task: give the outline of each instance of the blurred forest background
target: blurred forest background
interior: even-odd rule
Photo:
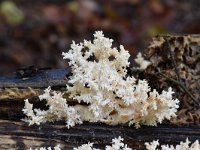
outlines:
[[[81,0],[77,1],[63,0],[35,0],[31,1],[27,0],[0,0],[0,75],[9,75],[14,73],[17,68],[33,65],[37,67],[65,68],[67,66],[66,61],[62,60],[61,51],[67,51],[70,47],[72,40],[78,42],[84,39],[91,39],[92,35],[95,30],[103,30],[106,36],[114,39],[114,45],[118,47],[121,43],[130,52],[133,57],[137,52],[145,49],[153,36],[160,34],[175,33],[187,33],[191,34],[200,32],[200,0],[127,0],[112,0],[108,1],[104,0]]]

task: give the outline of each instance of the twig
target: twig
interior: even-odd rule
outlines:
[[[169,42],[169,41],[166,37],[164,38],[166,42],[166,47],[170,54],[170,56],[172,60],[173,67],[175,68],[175,72],[177,77],[177,80],[176,80],[172,78],[168,77],[161,73],[161,75],[162,75],[168,79],[179,85],[186,93],[191,98],[195,105],[197,105],[200,109],[200,105],[198,101],[191,93],[182,82],[179,74],[179,69],[177,68],[177,64],[175,58],[174,59],[174,54],[171,50]]]
[[[159,73],[168,80],[171,81],[176,84],[180,86],[180,82],[172,78],[167,76],[164,74],[160,72]]]
[[[170,56],[172,60],[173,65],[175,69],[175,72],[177,76],[178,81],[181,83],[182,83],[179,73],[179,69],[177,67],[176,61],[174,57],[174,52],[172,52],[170,46],[169,42],[167,38],[165,38],[167,46],[167,48],[169,51]]]
[[[187,95],[188,94],[192,99],[196,105],[198,105],[199,108],[200,106],[199,104],[194,97],[188,90],[185,86],[178,81],[172,78],[167,76],[164,74],[160,72],[160,74],[168,80],[169,80],[181,87],[184,91],[184,93],[185,91]]]

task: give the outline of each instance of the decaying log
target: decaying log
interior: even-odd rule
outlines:
[[[69,69],[56,69],[54,70],[49,70],[41,71],[28,78],[21,78],[18,76],[4,77],[0,77],[0,101],[7,100],[15,100],[26,99],[30,98],[35,97],[42,93],[44,88],[50,86],[54,89],[58,89],[60,90],[65,89],[67,81],[65,77],[69,72]]]
[[[159,139],[160,143],[165,144],[179,144],[179,141],[184,141],[188,137],[192,141],[194,141],[200,137],[200,128],[182,127],[178,127],[174,126],[164,125],[157,127],[148,127],[144,126],[139,129],[135,129],[134,127],[122,126],[109,126],[104,124],[96,123],[85,123],[82,125],[78,125],[68,130],[63,123],[44,124],[39,127],[37,126],[28,126],[25,123],[5,120],[0,120],[0,149],[9,149],[14,148],[23,150],[31,147],[46,146],[54,145],[54,146],[58,143],[66,150],[79,146],[82,144],[88,143],[88,141],[93,142],[95,147],[102,148],[106,145],[110,145],[112,138],[121,136],[125,139],[124,142],[128,144],[129,147],[140,150],[144,149],[144,143]]]
[[[66,84],[65,75],[69,73],[69,69],[56,69],[54,70],[47,70],[41,71],[37,73],[32,76],[24,78],[22,78],[19,76],[4,77],[0,77],[0,88],[25,88],[29,87],[36,88],[42,88],[50,86],[65,86]]]
[[[184,141],[188,137],[192,142],[197,139],[200,139],[200,128],[194,125],[186,126],[179,126],[166,123],[157,127],[150,127],[144,126],[139,129],[125,125],[115,126],[110,126],[99,123],[86,123],[67,129],[64,122],[47,123],[40,126],[29,126],[21,120],[24,116],[22,112],[24,105],[24,99],[29,99],[36,106],[44,106],[46,105],[38,100],[37,96],[43,92],[44,88],[50,86],[54,89],[64,91],[67,81],[64,76],[70,72],[69,69],[58,69],[56,70],[45,70],[38,72],[30,77],[22,78],[18,76],[6,77],[0,77],[0,149],[24,149],[46,146],[54,146],[59,143],[63,148],[68,150],[85,143],[93,142],[96,147],[102,148],[106,145],[110,145],[111,139],[119,136],[123,137],[126,144],[133,149],[144,149],[144,142],[147,142],[159,139],[161,144],[177,144],[181,141]],[[160,40],[154,38],[155,42],[159,45]],[[150,69],[155,69],[157,65],[154,64]],[[150,74],[150,72],[146,72],[141,75]],[[163,70],[165,66],[161,60],[163,66],[161,66]],[[194,38],[200,40],[198,36]],[[162,46],[158,47],[162,49]],[[167,71],[166,69],[161,71]],[[149,76],[147,78],[152,79]]]
[[[21,111],[24,105],[24,100],[29,98],[31,102],[36,103],[36,105],[41,105],[42,103],[38,101],[38,95],[40,95],[46,87],[51,86],[56,89],[62,90],[63,89],[64,91],[67,82],[65,78],[65,75],[69,73],[69,69],[57,69],[53,70],[49,70],[41,71],[36,74],[35,75],[28,78],[21,78],[17,76],[5,77],[0,77],[0,119],[11,119],[18,120],[18,119],[23,117],[22,111]]]

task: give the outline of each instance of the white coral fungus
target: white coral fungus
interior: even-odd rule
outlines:
[[[193,143],[190,145],[191,142],[187,139],[186,138],[186,142],[180,142],[180,144],[175,146],[171,145],[170,146],[168,145],[161,145],[161,149],[160,150],[200,150],[200,145],[198,140],[197,140]],[[160,149],[157,149],[157,145],[158,147],[159,145],[158,139],[157,141],[154,141],[150,143],[145,143],[147,150],[158,150]]]
[[[60,145],[55,146],[54,148],[48,147],[49,148],[43,147],[42,147],[34,149],[35,150],[61,150]],[[33,150],[31,147],[29,150]]]
[[[200,145],[198,140],[197,139],[194,143],[190,144],[191,142],[187,139],[186,138],[186,142],[180,142],[180,144],[175,146],[171,145],[161,145],[161,149],[160,150],[200,150]],[[132,148],[129,148],[126,143],[125,145],[123,142],[124,139],[119,136],[120,137],[112,139],[112,145],[110,146],[106,145],[105,150],[132,150]],[[87,143],[89,144],[84,144],[76,148],[73,148],[73,150],[100,150],[93,147],[93,143]],[[159,140],[148,143],[148,142],[145,143],[146,147],[147,150],[159,150],[159,149],[156,148],[160,145],[158,141]],[[61,150],[60,145],[58,145],[53,148],[55,149],[51,149],[51,147],[46,148],[44,147],[39,148],[34,150]],[[31,148],[30,150],[32,150]]]
[[[132,150],[132,149],[127,147],[127,144],[124,144],[123,141],[124,139],[119,136],[118,138],[112,139],[112,145],[110,146],[107,145],[105,149],[106,150]],[[89,144],[84,144],[81,146],[77,148],[72,149],[74,150],[99,150],[101,149],[97,149],[93,147],[93,143],[87,143]]]
[[[146,61],[140,52],[139,52],[136,58],[134,59],[136,63],[140,65],[140,69],[144,70],[145,69],[151,64],[151,62],[147,60]]]
[[[106,145],[105,150],[132,150],[132,149],[127,147],[127,144],[124,144],[123,141],[124,139],[119,136],[120,137],[112,139],[112,145],[110,146]],[[97,149],[93,147],[93,143],[87,143],[89,144],[84,144],[76,148],[73,148],[73,150],[99,150],[101,149]],[[60,145],[58,145],[53,148],[55,149],[53,149],[50,147],[47,148],[43,147],[36,149],[34,150],[61,150]],[[31,147],[30,150],[33,150]]]
[[[44,94],[40,96],[40,100],[46,100],[49,107],[47,111],[36,109],[32,110],[32,105],[26,99],[25,107],[23,110],[27,117],[25,120],[30,124],[39,124],[48,121],[54,121],[64,119],[66,122],[68,127],[73,126],[78,123],[79,124],[84,121],[97,122],[103,122],[112,125],[124,123],[135,124],[136,127],[140,127],[141,124],[155,126],[160,123],[165,119],[169,119],[176,116],[175,114],[177,110],[179,101],[172,98],[173,91],[170,87],[168,91],[164,91],[160,94],[154,89],[152,90],[149,86],[147,80],[138,80],[131,76],[127,75],[127,67],[129,67],[129,60],[130,55],[121,44],[119,51],[117,48],[112,48],[112,44],[113,40],[105,37],[101,31],[95,32],[93,42],[85,40],[83,43],[76,44],[74,41],[71,45],[71,49],[67,53],[63,53],[64,59],[69,59],[69,64],[72,69],[72,76],[69,77],[67,88],[67,92],[69,93],[69,97],[78,103],[85,103],[85,105],[78,104],[74,106],[69,106],[63,96],[60,92],[51,91],[49,87],[46,89]]]
[[[45,91],[44,94],[39,96],[39,99],[42,100],[46,100],[47,104],[48,107],[49,105],[49,109],[45,111],[44,110],[36,109],[33,110],[33,104],[30,104],[28,100],[26,98],[25,103],[25,107],[23,110],[27,117],[25,120],[27,122],[31,125],[35,124],[40,125],[40,123],[50,121],[66,120],[67,125],[68,129],[70,126],[74,126],[75,124],[82,123],[82,122],[80,119],[80,117],[74,107],[70,106],[66,103],[66,99],[63,98],[63,94],[60,92],[56,92],[54,91],[50,93],[51,89],[49,86]]]

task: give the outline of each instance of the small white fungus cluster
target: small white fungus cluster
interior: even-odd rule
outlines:
[[[130,148],[128,148],[127,144],[124,144],[123,141],[124,139],[119,136],[120,137],[112,139],[112,145],[110,146],[107,145],[105,148],[105,150],[133,150]],[[99,150],[101,149],[97,149],[93,147],[93,143],[87,143],[89,144],[84,144],[81,146],[77,148],[72,149],[74,150]]]
[[[139,66],[139,69],[144,70],[152,63],[149,61],[145,60],[141,53],[139,52],[134,60],[135,60],[136,63],[139,64],[140,68]]]
[[[157,139],[157,141],[153,141],[149,143],[145,143],[146,149],[149,150],[200,150],[200,145],[198,140],[197,139],[194,143],[190,144],[191,142],[187,139],[186,138],[186,142],[180,142],[180,144],[175,146],[171,145],[161,145],[161,149],[157,149],[157,148],[160,144],[159,143]],[[110,146],[106,145],[105,150],[132,150],[132,148],[129,148],[126,143],[125,145],[123,142],[124,139],[119,136],[120,137],[112,139],[112,145]],[[73,148],[73,150],[100,150],[93,147],[93,143],[87,143],[89,144],[84,144],[76,148]],[[61,150],[60,146],[58,145],[53,148],[55,149],[51,149],[51,147],[46,148],[44,147],[39,148],[34,150]],[[31,148],[30,150],[32,150]]]
[[[190,145],[191,142],[187,139],[186,138],[186,142],[180,142],[180,144],[175,146],[171,145],[161,145],[161,149],[160,150],[200,150],[200,145],[198,140],[197,140],[193,143]],[[147,150],[159,150],[159,149],[156,148],[160,145],[158,141],[159,140],[148,143],[145,143],[146,147]]]
[[[50,147],[46,148],[47,147],[42,147],[34,149],[30,148],[29,150],[61,150],[60,145],[58,145],[53,148]]]
[[[25,121],[29,123],[30,125],[43,123],[49,121],[65,120],[67,124],[68,128],[84,121],[97,122],[103,122],[112,125],[126,123],[133,124],[139,128],[141,124],[155,126],[160,123],[165,119],[169,119],[176,116],[179,101],[172,98],[173,91],[170,87],[167,91],[162,91],[161,95],[154,89],[150,88],[146,80],[137,80],[132,76],[127,76],[127,67],[129,67],[129,60],[130,55],[126,49],[121,45],[119,50],[112,47],[113,40],[105,37],[101,30],[94,33],[94,41],[83,40],[85,42],[76,44],[74,41],[71,45],[71,49],[67,52],[63,53],[64,59],[69,59],[69,64],[72,70],[72,76],[69,77],[67,88],[67,92],[69,93],[69,97],[78,103],[82,103],[74,106],[69,106],[63,96],[60,92],[51,91],[50,87],[46,89],[44,94],[40,96],[40,100],[45,100],[49,108],[48,110],[33,109],[32,105],[25,99],[25,107],[23,110],[27,117]],[[141,58],[138,63],[142,63]],[[145,63],[145,68],[147,63]]]
[[[133,150],[130,148],[128,148],[127,144],[124,144],[123,141],[124,139],[119,136],[120,137],[112,139],[112,145],[110,146],[106,145],[105,150]],[[84,144],[76,148],[73,148],[73,150],[99,150],[101,149],[97,149],[93,147],[93,143],[87,143],[89,144]],[[58,145],[53,148],[55,149],[51,149],[51,147],[46,148],[44,147],[38,148],[40,149],[34,149],[36,150],[61,150],[60,145]],[[33,150],[33,149],[29,149],[32,150]]]

